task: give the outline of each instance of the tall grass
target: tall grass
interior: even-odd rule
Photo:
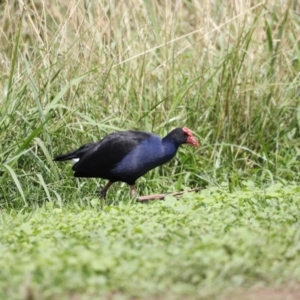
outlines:
[[[299,138],[299,77],[300,63],[299,34],[300,27],[298,1],[266,1],[253,5],[251,1],[239,1],[199,0],[166,2],[158,1],[59,1],[2,1],[0,5],[0,73],[0,144],[0,204],[5,207],[33,206],[49,201],[62,205],[71,201],[83,206],[96,196],[99,180],[74,180],[69,166],[52,164],[53,155],[75,148],[84,143],[98,140],[109,132],[126,129],[137,129],[155,132],[163,136],[172,128],[186,125],[194,131],[202,144],[199,151],[184,147],[173,162],[150,173],[138,181],[139,194],[175,190],[190,186],[218,185],[225,181],[233,188],[247,178],[264,184],[276,180],[299,180],[298,142]],[[112,202],[128,199],[128,187],[116,185],[107,196]]]

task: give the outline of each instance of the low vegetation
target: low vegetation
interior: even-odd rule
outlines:
[[[73,205],[60,209],[48,205],[30,212],[3,213],[0,225],[1,234],[0,287],[1,292],[0,297],[6,299],[35,299],[130,299],[134,297],[146,299],[184,299],[213,299],[218,297],[223,289],[230,287],[239,288],[251,286],[261,287],[275,283],[279,286],[300,281],[300,258],[299,254],[300,188],[294,184],[277,184],[265,189],[256,188],[252,182],[245,182],[242,188],[231,193],[225,185],[220,188],[213,187],[205,190],[198,194],[185,194],[180,201],[170,196],[165,200],[147,204],[109,206],[102,212],[97,206],[83,209]]]

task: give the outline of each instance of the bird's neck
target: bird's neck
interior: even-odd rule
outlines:
[[[179,144],[175,143],[175,141],[171,139],[167,136],[166,137],[162,139],[162,143],[164,151],[164,154],[167,156],[174,156],[178,150]]]

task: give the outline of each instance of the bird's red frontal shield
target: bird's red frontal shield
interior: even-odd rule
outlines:
[[[183,127],[182,130],[188,135],[187,142],[189,144],[190,144],[195,147],[199,147],[200,146],[198,141],[195,136],[194,136],[189,128],[185,127]]]

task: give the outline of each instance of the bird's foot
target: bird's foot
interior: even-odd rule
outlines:
[[[102,212],[104,209],[105,204],[105,200],[107,189],[106,191],[103,187],[103,189],[101,189],[99,193],[100,203],[100,208]]]
[[[135,191],[135,186],[134,185],[130,185],[130,196],[133,198],[137,197],[136,190]]]

